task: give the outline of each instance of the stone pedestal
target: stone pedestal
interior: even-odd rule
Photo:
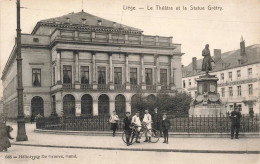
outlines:
[[[196,78],[197,84],[197,94],[192,102],[190,106],[189,115],[206,116],[210,116],[214,115],[215,116],[219,116],[226,113],[226,109],[224,104],[222,102],[218,93],[217,92],[217,84],[218,78],[215,76],[210,75],[206,74],[207,75],[201,76],[197,79]]]

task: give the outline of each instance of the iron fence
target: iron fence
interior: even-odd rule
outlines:
[[[168,130],[171,132],[196,133],[229,133],[231,126],[231,119],[227,116],[175,116],[171,115],[167,117],[171,123],[171,128]],[[36,129],[57,130],[80,131],[109,131],[110,129],[109,116],[101,115],[103,116],[92,116],[84,117],[80,116],[76,117],[43,117],[36,120]],[[242,115],[241,120],[240,132],[259,132],[260,122],[259,115],[250,116],[246,115]],[[121,116],[118,125],[118,130],[121,131],[123,130],[123,116]]]

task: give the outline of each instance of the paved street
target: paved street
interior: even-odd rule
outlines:
[[[8,152],[4,152],[0,154],[1,164],[17,163],[18,160],[21,163],[46,163],[50,160],[56,163],[120,163],[133,163],[133,161],[140,161],[137,163],[145,163],[149,160],[149,164],[158,163],[174,163],[211,164],[219,163],[254,164],[260,163],[260,154],[245,154],[231,151],[260,151],[260,140],[256,138],[245,138],[237,140],[231,140],[228,138],[170,138],[170,144],[167,145],[162,143],[162,140],[155,144],[143,143],[137,144],[127,147],[122,141],[120,136],[113,137],[107,136],[88,136],[66,135],[44,134],[33,132],[35,124],[26,124],[26,128],[29,141],[21,142],[12,141],[12,146]],[[16,138],[16,124],[12,124],[14,130],[11,135]],[[164,153],[163,150],[167,150]],[[215,153],[214,151],[220,151]]]

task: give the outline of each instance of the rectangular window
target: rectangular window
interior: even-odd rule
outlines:
[[[185,80],[183,80],[183,88],[187,87],[186,86]]]
[[[152,72],[152,68],[145,68],[145,75],[146,85],[152,85],[153,83]]]
[[[189,86],[191,86],[191,79],[189,79]]]
[[[242,93],[241,92],[241,86],[237,86],[237,92],[239,97],[240,97]]]
[[[248,87],[249,95],[253,95],[253,84],[249,84]]]
[[[80,67],[81,75],[81,84],[89,84],[89,67],[87,66],[82,66]]]
[[[137,85],[137,68],[130,68],[130,84],[135,85]]]
[[[233,95],[233,87],[229,87],[229,96],[232,97]]]
[[[106,67],[98,67],[98,84],[106,84]]]
[[[251,76],[252,74],[252,68],[248,68],[248,76]]]
[[[122,68],[120,67],[114,67],[114,84],[122,84]]]
[[[64,65],[63,68],[63,83],[67,84],[71,84],[72,82],[72,66],[66,65]]]
[[[221,93],[222,97],[225,97],[225,88],[221,88]]]
[[[32,83],[34,87],[40,87],[41,85],[41,69],[32,69]]]
[[[229,74],[229,78],[232,82],[232,72],[227,73]]]
[[[239,70],[237,70],[237,78],[240,78],[241,76],[241,71]]]
[[[224,80],[224,73],[221,73],[221,80]]]
[[[167,86],[167,69],[160,69],[160,80],[161,84],[165,86],[166,84]]]
[[[53,67],[53,84],[54,86],[56,81],[55,76],[55,67]]]

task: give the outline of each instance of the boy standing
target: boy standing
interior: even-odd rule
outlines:
[[[170,129],[171,124],[169,120],[167,119],[167,115],[165,114],[163,114],[162,128],[164,137],[164,142],[162,142],[168,144],[168,129]]]
[[[131,129],[130,126],[131,128],[131,123],[130,112],[126,112],[126,116],[123,121],[124,123],[124,127],[126,138],[127,146],[131,145],[129,142],[131,133]]]
[[[115,134],[115,133],[118,127],[118,123],[117,123],[119,120],[118,115],[116,115],[116,111],[113,111],[112,115],[110,117],[109,121],[111,124],[111,130],[113,131],[113,135],[112,135],[114,138]]]

